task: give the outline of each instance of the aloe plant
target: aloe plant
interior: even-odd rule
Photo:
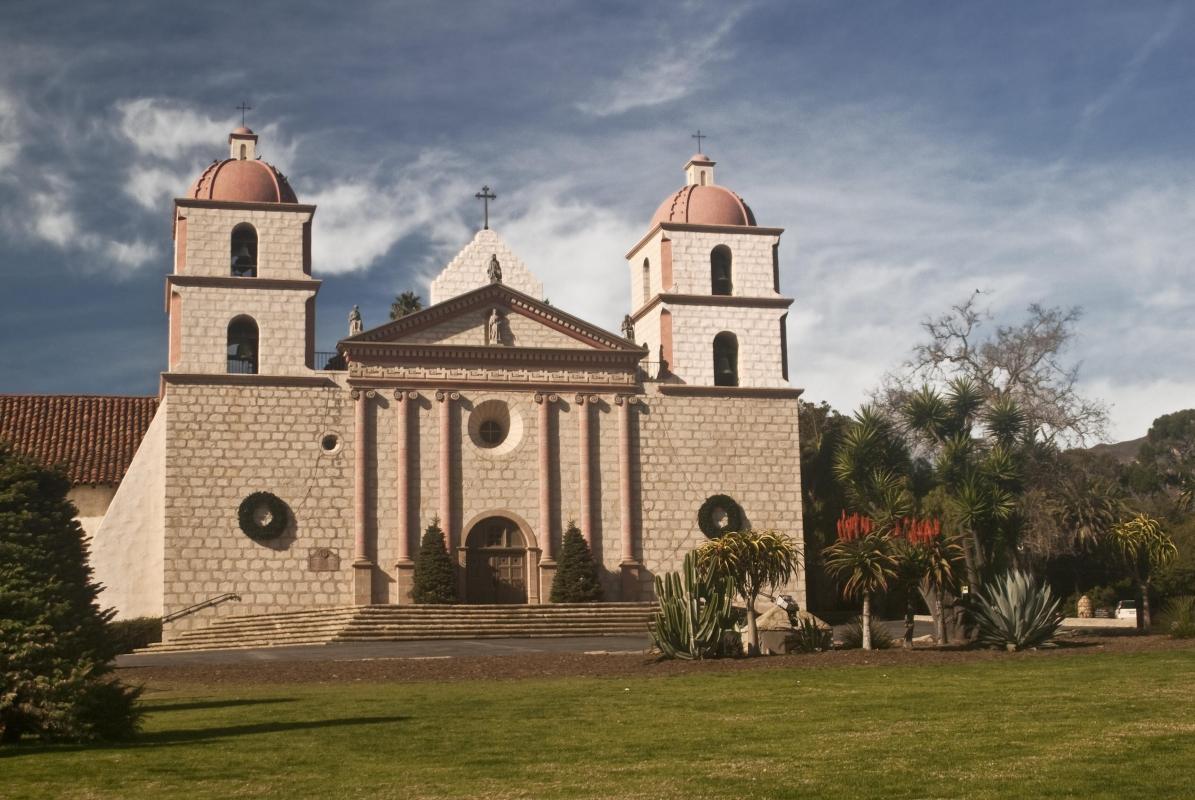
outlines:
[[[1012,651],[1035,647],[1052,641],[1063,620],[1060,598],[1055,598],[1049,587],[1038,582],[1035,577],[1019,570],[1012,570],[981,589],[970,605],[970,610],[978,630],[979,643],[1003,648]]]
[[[697,568],[697,556],[693,551],[685,556],[681,572],[672,572],[656,576],[654,581],[659,610],[654,614],[650,632],[655,645],[666,657],[690,660],[719,656],[724,633],[733,630],[734,616],[732,601],[735,595],[734,583],[727,577],[705,573]]]

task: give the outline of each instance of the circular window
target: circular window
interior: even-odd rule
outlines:
[[[485,445],[489,447],[495,447],[502,443],[505,438],[506,433],[503,427],[499,421],[492,419],[487,419],[482,421],[479,427],[479,434],[480,438]]]
[[[472,410],[468,419],[468,430],[469,438],[480,451],[488,456],[501,456],[514,450],[521,441],[523,428],[521,415],[505,401],[496,399],[481,401]]]
[[[320,449],[324,454],[333,455],[339,453],[342,447],[342,441],[338,434],[332,432],[328,432],[321,435],[319,439],[319,445]]]

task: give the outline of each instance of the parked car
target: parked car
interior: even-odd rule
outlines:
[[[1115,619],[1136,619],[1136,606],[1135,601],[1129,600],[1123,600],[1117,603],[1115,611]]]

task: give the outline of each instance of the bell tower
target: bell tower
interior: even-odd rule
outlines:
[[[715,183],[713,159],[698,152],[684,165],[686,184],[663,201],[657,210],[646,233],[626,256],[631,279],[631,318],[638,343],[648,346],[651,377],[662,380],[700,386],[779,388],[788,387],[786,313],[793,300],[779,293],[779,244],[783,229],[758,226],[752,211],[739,195]]]
[[[229,133],[229,158],[210,163],[184,196],[174,201],[174,268],[167,280],[169,331],[169,373],[296,375],[309,374],[314,366],[314,305],[320,282],[311,277],[311,221],[316,207],[299,203],[285,176],[257,155],[258,135],[243,125]]]

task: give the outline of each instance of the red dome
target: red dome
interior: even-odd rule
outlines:
[[[260,160],[238,159],[227,159],[219,162],[213,162],[199,177],[187,193],[189,197],[205,200],[277,203],[297,203],[297,197],[284,175],[268,163]]]
[[[756,221],[752,211],[737,194],[720,186],[702,185],[686,185],[669,197],[659,206],[652,219],[650,228],[662,222],[711,225],[756,226]]]

